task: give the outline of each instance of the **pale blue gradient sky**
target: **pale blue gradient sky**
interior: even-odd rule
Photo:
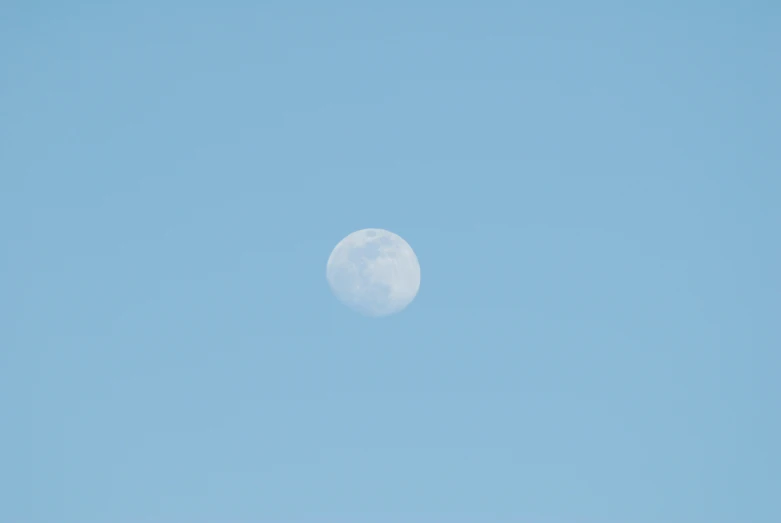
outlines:
[[[0,11],[0,520],[11,523],[319,523],[323,522],[774,523],[780,522],[781,216],[781,3],[768,1],[552,2],[228,2],[141,1],[114,3],[9,0]],[[421,294],[403,314],[377,321],[352,313],[331,296],[324,265],[333,246],[350,231],[382,227],[402,235],[417,252],[422,268]]]

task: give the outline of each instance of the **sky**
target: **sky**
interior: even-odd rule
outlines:
[[[8,0],[0,12],[0,522],[27,523],[776,523],[781,520],[781,320],[781,209],[781,4],[773,1],[571,1],[215,2],[169,0],[114,2]],[[368,319],[343,306],[330,291],[324,272],[330,251],[347,234],[371,226],[402,235],[422,265],[419,295],[403,313]]]

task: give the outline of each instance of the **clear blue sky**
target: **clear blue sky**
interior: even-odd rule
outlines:
[[[781,520],[781,325],[781,97],[781,4],[773,1],[549,2],[154,2],[13,1],[0,7],[0,521],[11,523],[776,523]],[[330,295],[324,267],[332,247],[348,233],[368,226],[389,229],[408,240],[423,267],[419,298],[400,315],[378,320],[355,315]]]

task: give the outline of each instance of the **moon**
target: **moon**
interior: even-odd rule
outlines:
[[[356,231],[347,236],[338,243],[331,253],[327,263],[326,274],[328,282],[333,293],[342,303],[365,316],[378,317],[391,315],[401,311],[409,305],[417,295],[420,285],[420,268],[418,260],[410,245],[401,237],[384,229],[369,228]]]

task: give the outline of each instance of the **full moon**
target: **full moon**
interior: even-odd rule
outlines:
[[[381,229],[363,229],[350,234],[340,241],[332,251],[327,263],[326,276],[332,291],[341,302],[363,315],[377,317],[390,315],[399,312],[409,305],[415,297],[420,287],[420,268],[417,257],[407,242],[399,236],[389,231]]]

